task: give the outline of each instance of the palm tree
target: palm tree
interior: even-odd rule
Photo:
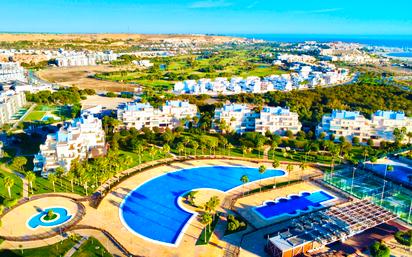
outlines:
[[[203,144],[200,146],[201,150],[203,156],[204,154],[204,153],[207,148],[208,147],[204,144]]]
[[[243,188],[245,184],[249,182],[249,179],[247,175],[242,175],[240,179],[241,183],[242,181],[243,186]],[[244,189],[243,191],[243,196],[244,194]]]
[[[162,150],[165,156],[166,157],[170,152],[170,146],[168,144],[164,144],[166,145],[163,145]]]
[[[182,156],[182,152],[184,151],[184,145],[182,143],[178,143],[177,146],[176,150],[177,150],[180,156]]]
[[[304,162],[302,162],[299,166],[299,167],[301,171],[301,178],[302,180],[304,170],[307,168],[307,164]]]
[[[199,147],[199,143],[198,145],[197,141],[193,141],[192,140],[191,145],[194,150],[194,155],[197,156],[197,150]]]
[[[241,148],[242,150],[242,157],[245,157],[245,154],[247,154],[247,147],[244,145],[243,144]]]
[[[214,155],[216,155],[216,149],[218,145],[218,142],[216,140],[212,140],[210,143],[211,150],[212,148],[214,152]]]
[[[187,145],[190,144],[191,140],[189,139],[191,138],[185,137],[183,139],[184,149],[185,158],[187,154]]]
[[[157,153],[157,148],[154,146],[152,146],[149,151],[150,156],[152,157],[152,161],[154,161],[155,156]]]
[[[4,184],[6,188],[7,186],[9,197],[10,198],[12,197],[11,193],[11,189],[13,186],[15,182],[13,178],[11,176],[8,176],[4,177]]]
[[[139,144],[136,148],[136,150],[138,154],[139,160],[139,164],[143,163],[142,162],[141,157],[142,159],[142,154],[144,150],[144,149],[143,145]]]
[[[290,176],[294,168],[294,166],[290,164],[288,164],[286,168],[286,169],[288,173],[288,178],[289,176],[288,180],[288,184],[290,184]]]
[[[207,238],[207,232],[206,230],[209,225],[209,227],[208,231],[210,232],[210,224],[212,223],[213,219],[211,214],[206,212],[200,216],[200,221],[204,226],[205,224],[204,233],[204,241],[206,244]]]
[[[271,147],[272,149],[272,159],[274,160],[275,159],[275,155],[276,149],[278,146],[277,142],[276,141],[272,141]]]
[[[206,204],[207,205],[210,212],[213,213],[214,213],[216,209],[219,205],[220,204],[220,200],[219,197],[215,196],[212,196]]]
[[[64,168],[60,166],[55,169],[55,173],[60,182],[60,186],[62,187],[62,178],[65,172]]]
[[[261,183],[262,183],[261,179],[263,178],[261,178],[264,173],[265,173],[267,168],[265,167],[267,166],[261,165],[258,170],[260,175],[260,181],[260,185],[262,185]],[[260,186],[260,190],[261,192],[261,188]]]
[[[272,164],[272,166],[275,170],[276,169],[280,166],[280,164],[279,160],[275,159],[274,160]],[[276,176],[274,176],[274,185],[276,188]]]
[[[55,189],[55,183],[57,179],[56,175],[53,173],[52,173],[48,175],[48,180],[51,182],[53,187],[53,191],[56,192]]]
[[[75,176],[73,172],[69,171],[66,175],[68,180],[70,181],[71,185],[71,192],[74,192],[74,184],[73,186],[74,182]]]
[[[228,151],[228,155],[231,156],[231,151],[234,147],[230,142],[227,146]]]
[[[27,171],[26,178],[29,183],[30,187],[30,188],[32,192],[33,195],[34,193],[33,188],[33,184],[36,178],[36,176],[34,172],[30,171],[28,173]]]

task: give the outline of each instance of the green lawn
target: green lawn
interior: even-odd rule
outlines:
[[[38,248],[19,250],[0,250],[0,257],[33,257],[64,256],[65,253],[72,248],[75,244],[71,239],[67,239],[55,244]],[[83,255],[86,256],[100,256],[98,255]]]
[[[37,175],[34,185],[33,184],[34,190],[34,194],[50,193],[53,192],[53,186],[51,182],[45,178],[38,176]],[[62,180],[58,179],[55,184],[55,188],[56,192],[71,192],[71,182],[63,178]],[[74,193],[81,195],[85,195],[85,191],[83,187],[74,184]],[[89,194],[91,192],[90,188],[89,190]]]
[[[87,241],[83,243],[80,247],[74,254],[72,257],[112,257],[112,256],[97,239],[96,239],[92,237],[87,240]]]
[[[46,112],[42,111],[33,111],[29,113],[24,119],[24,121],[40,121],[42,119]]]
[[[0,168],[0,204],[2,204],[5,200],[10,199],[9,197],[7,188],[4,185],[4,178],[5,176],[9,176],[13,178],[15,182],[14,183],[13,187],[11,187],[12,200],[13,199],[18,199],[22,197],[23,187],[22,181],[18,176],[2,170]]]
[[[270,65],[261,61],[260,58],[250,51],[244,50],[235,50],[229,51],[225,50],[208,58],[204,58],[198,55],[183,55],[152,60],[154,65],[152,69],[139,70],[137,69],[125,71],[108,72],[96,74],[96,78],[124,83],[133,83],[140,84],[158,91],[163,91],[170,90],[176,81],[182,81],[188,79],[193,79],[208,78],[242,76],[242,77],[253,76],[266,77],[264,76],[286,73],[275,66]],[[163,65],[164,69],[155,69]]]

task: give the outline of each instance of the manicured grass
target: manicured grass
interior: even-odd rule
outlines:
[[[96,239],[92,237],[87,240],[87,241],[83,243],[80,247],[74,254],[72,257],[112,257],[112,256],[97,239]]]
[[[70,239],[66,239],[58,243],[51,245],[43,247],[30,249],[26,249],[18,250],[20,249],[12,250],[0,250],[0,257],[32,257],[63,256],[68,251],[75,245],[75,242]],[[94,255],[89,255],[92,256],[96,256]]]
[[[22,181],[18,176],[2,170],[0,168],[0,204],[2,204],[6,199],[10,199],[9,197],[8,190],[5,186],[4,184],[4,180],[5,176],[9,176],[13,178],[14,180],[14,184],[12,188],[11,186],[11,191],[12,199],[18,199],[22,197],[23,189],[23,185]]]
[[[33,184],[34,190],[34,194],[50,193],[54,192],[53,190],[53,186],[51,182],[45,178],[38,176],[37,175],[34,185]],[[59,179],[55,182],[55,186],[56,192],[70,192],[71,194],[71,182],[63,178],[60,184],[60,179]],[[85,195],[85,191],[83,187],[74,184],[74,193],[81,195]],[[93,192],[90,188],[88,193]]]
[[[131,164],[127,166],[122,166],[123,170],[139,165],[139,156],[137,153],[123,150],[119,150],[119,154],[120,156],[123,155],[129,156],[133,159],[132,164]],[[142,154],[141,159],[142,163],[150,161],[155,160],[161,159],[165,157],[164,154],[160,153],[160,149],[159,148],[153,159],[151,155],[150,157],[149,151],[147,148]]]
[[[46,112],[42,111],[33,111],[29,113],[24,119],[24,121],[40,121],[42,119]]]

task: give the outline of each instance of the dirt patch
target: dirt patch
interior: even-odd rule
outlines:
[[[94,75],[101,72],[107,72],[120,70],[125,68],[116,67],[109,65],[100,65],[96,66],[67,67],[63,68],[50,68],[36,72],[37,76],[44,80],[66,86],[75,86],[79,88],[84,89],[88,88],[96,90],[98,92],[108,91],[117,92],[121,92],[128,91],[132,92],[139,87],[138,86],[129,84],[124,84],[116,82],[99,80],[91,77]]]

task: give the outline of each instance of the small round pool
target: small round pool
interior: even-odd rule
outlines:
[[[28,220],[27,224],[29,228],[34,229],[40,227],[52,227],[64,224],[72,218],[72,217],[73,216],[68,213],[67,209],[60,207],[51,207],[43,210],[39,210],[39,213],[38,213],[33,216]],[[52,217],[47,218],[47,216],[50,210],[53,214]]]

